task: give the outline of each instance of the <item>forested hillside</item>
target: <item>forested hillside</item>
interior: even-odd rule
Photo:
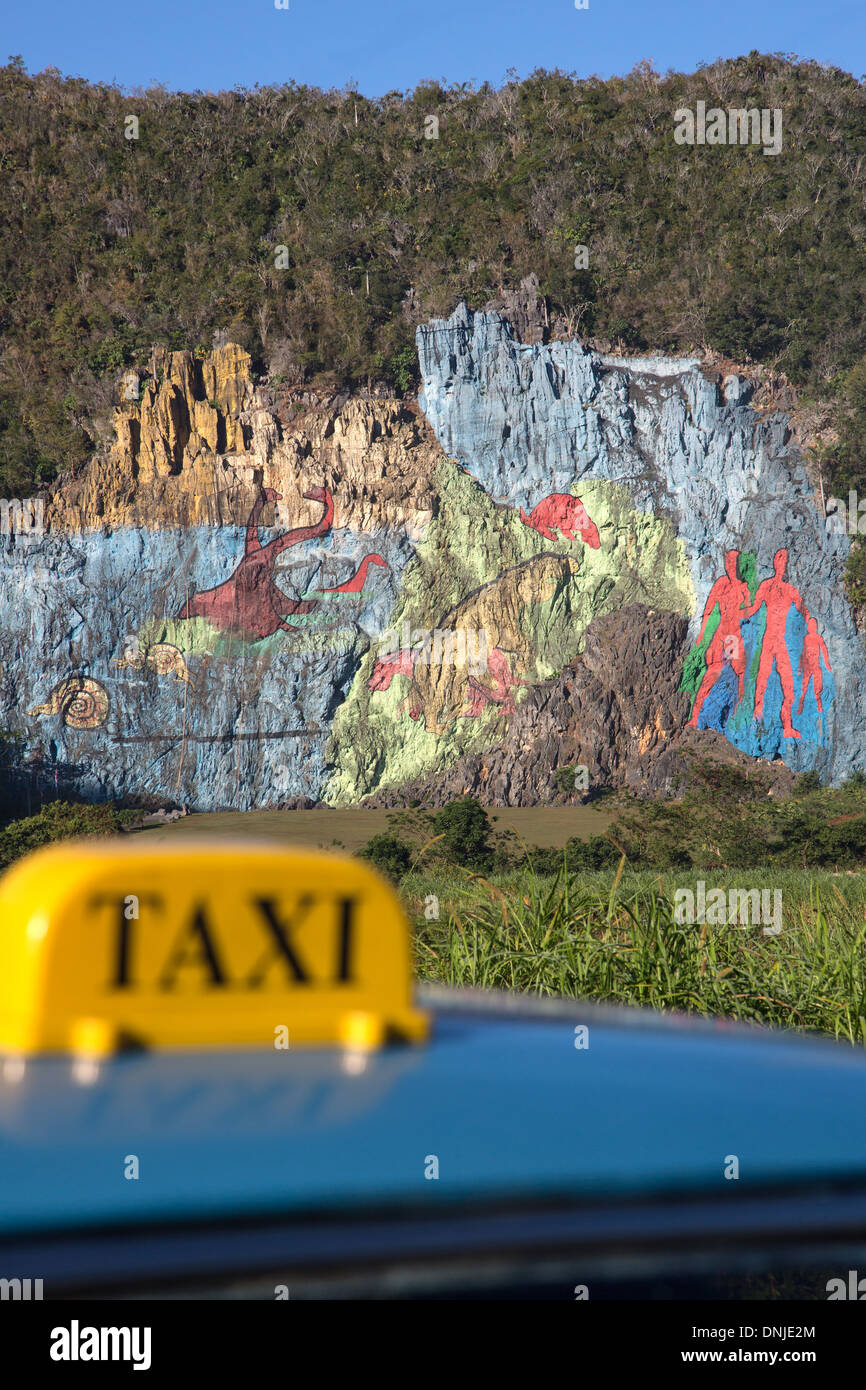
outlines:
[[[122,368],[146,364],[153,343],[205,353],[216,340],[240,342],[278,382],[331,389],[382,381],[403,392],[417,381],[413,327],[464,298],[477,309],[537,274],[552,328],[627,350],[685,350],[706,345],[741,361],[749,356],[784,372],[808,393],[840,402],[835,483],[859,476],[866,423],[866,304],[866,96],[862,84],[835,68],[754,54],[687,74],[657,75],[648,64],[610,81],[541,72],[495,89],[431,84],[370,100],[353,90],[323,92],[299,85],[180,95],[156,88],[131,95],[49,71],[30,77],[19,58],[0,70],[0,167],[3,173],[0,324],[0,495],[22,494],[85,460],[106,431]],[[781,108],[784,149],[770,158],[757,146],[692,147],[675,144],[673,111],[698,100],[721,106]],[[575,246],[588,247],[589,268],[575,269]]]

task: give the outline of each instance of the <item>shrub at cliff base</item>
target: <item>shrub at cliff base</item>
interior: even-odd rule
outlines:
[[[118,833],[140,818],[140,811],[120,810],[110,804],[99,805],[73,804],[58,801],[46,805],[37,815],[13,821],[0,830],[0,869],[5,868],[18,858],[48,843],[78,836],[104,836]]]
[[[489,867],[493,859],[493,850],[490,842],[491,828],[489,818],[477,799],[466,797],[450,802],[435,814],[433,825],[436,836],[441,838],[444,854],[457,866],[480,869]]]
[[[689,789],[680,800],[622,798],[616,816],[603,835],[570,838],[563,848],[526,846],[512,833],[495,834],[488,814],[476,799],[464,796],[434,813],[417,810],[394,812],[389,818],[389,833],[371,840],[367,853],[398,881],[413,866],[425,871],[440,868],[490,873],[521,869],[540,877],[615,870],[622,857],[631,870],[732,869],[756,868],[854,870],[866,866],[866,776],[855,772],[841,788],[823,788],[814,772],[801,775],[792,794],[782,799],[771,796],[771,775],[761,768],[745,770],[703,759],[691,769]]]
[[[412,864],[412,852],[410,846],[393,834],[381,833],[372,838],[358,856],[366,859],[385,876],[397,883],[409,872]]]
[[[859,869],[866,863],[866,785],[861,775],[855,774],[840,788],[821,788],[812,774],[800,778],[792,796],[780,800],[769,796],[766,776],[759,768],[749,772],[705,763],[698,766],[687,794],[681,801],[633,802],[620,810],[606,836],[622,850],[631,868],[666,869],[690,866],[696,869],[798,868]]]

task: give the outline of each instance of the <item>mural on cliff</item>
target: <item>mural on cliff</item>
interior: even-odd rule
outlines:
[[[121,657],[113,659],[112,665],[120,667],[129,667],[136,670],[150,670],[159,675],[173,674],[176,679],[191,684],[191,678],[183,655],[177,647],[166,643],[150,643],[141,649],[136,641],[131,641]]]
[[[262,544],[259,535],[259,522],[266,503],[281,501],[281,495],[272,488],[264,489],[255,504],[247,522],[243,556],[232,575],[212,589],[197,592],[185,602],[177,615],[179,619],[204,618],[211,626],[223,631],[233,631],[247,641],[257,641],[271,636],[278,630],[292,632],[295,628],[285,620],[290,617],[305,617],[319,607],[319,598],[291,600],[275,580],[276,558],[290,547],[327,535],[333,524],[334,508],[332,496],[325,487],[317,487],[303,493],[303,498],[322,504],[325,510],[319,523],[293,529]],[[366,556],[350,579],[335,587],[316,591],[320,594],[361,593],[370,563],[387,567],[387,563],[377,552]]]
[[[622,358],[590,352],[577,342],[523,346],[498,313],[473,314],[462,304],[450,318],[420,326],[417,339],[424,384],[419,400],[441,444],[497,503],[519,507],[521,517],[551,538],[569,524],[568,496],[586,498],[589,482],[622,486],[638,514],[668,520],[689,576],[680,593],[686,603],[666,606],[691,618],[691,641],[684,655],[680,688],[689,697],[684,722],[694,730],[718,730],[737,750],[766,759],[780,759],[795,771],[815,768],[824,779],[838,780],[866,763],[863,647],[843,592],[842,573],[850,542],[837,529],[829,529],[784,415],[753,410],[751,383],[735,374],[720,382],[695,359]],[[575,529],[587,539],[586,521],[578,514]]]
[[[60,682],[52,691],[47,702],[33,707],[27,713],[32,716],[54,715],[59,716],[67,727],[78,730],[96,729],[105,723],[109,710],[109,697],[103,686],[90,678],[74,675]]]
[[[575,541],[575,528],[579,531],[581,538],[590,546],[597,549],[600,544],[598,531],[579,498],[559,493],[555,493],[541,501],[529,516],[520,508],[521,520],[536,530],[548,540],[555,540],[557,529],[566,540]]]
[[[458,604],[440,618],[433,633],[416,630],[414,647],[406,645],[377,659],[367,685],[371,691],[388,690],[395,674],[409,677],[412,692],[403,703],[413,721],[423,717],[426,731],[439,734],[457,717],[477,717],[488,704],[497,708],[501,716],[515,712],[513,690],[527,684],[516,672],[528,669],[534,654],[520,610],[528,603],[549,601],[580,567],[568,556],[537,556],[519,563],[462,598]]]
[[[581,662],[589,629],[619,613],[671,616],[658,640],[691,623],[691,640],[665,656],[681,669],[682,714],[671,701],[634,735],[643,758],[668,745],[679,729],[715,730],[744,752],[838,778],[863,761],[862,650],[839,583],[848,539],[825,528],[782,417],[756,414],[743,379],[710,380],[693,359],[620,359],[589,352],[576,342],[523,346],[502,317],[460,309],[417,331],[424,386],[418,403],[358,399],[288,408],[252,381],[250,356],[232,344],[205,357],[156,350],[138,398],[115,411],[113,446],[50,494],[44,536],[0,536],[0,727],[24,740],[26,766],[47,767],[54,785],[95,797],[150,794],[207,808],[268,806],[301,796],[345,805],[482,760],[539,757],[527,739],[523,706]]]
[[[773,556],[773,576],[757,582],[754,555],[739,556],[733,549],[725,555],[725,574],[715,582],[707,599],[697,643],[687,657],[681,687],[694,693],[690,725],[697,728],[716,728],[747,752],[761,757],[768,737],[772,743],[779,727],[784,740],[805,738],[818,745],[826,742],[825,698],[829,707],[835,692],[827,647],[797,588],[785,581],[788,553],[783,547]],[[800,699],[796,714],[800,728],[794,726],[795,670],[799,679]],[[739,578],[738,568],[749,574],[748,582]]]

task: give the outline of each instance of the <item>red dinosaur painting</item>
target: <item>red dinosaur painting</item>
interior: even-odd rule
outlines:
[[[192,595],[177,613],[178,618],[202,617],[220,630],[236,632],[246,640],[261,640],[280,630],[295,631],[285,618],[308,614],[318,607],[320,599],[291,600],[277,585],[275,575],[275,560],[285,549],[328,533],[332,527],[334,511],[332,497],[327,488],[314,487],[302,495],[307,499],[322,504],[325,510],[318,523],[293,529],[262,546],[258,531],[260,518],[266,504],[281,500],[281,495],[271,488],[264,489],[254,505],[247,523],[244,554],[233,574],[218,586]],[[361,592],[370,563],[386,566],[386,562],[376,553],[364,558],[357,572],[343,584],[331,589],[316,591],[320,594]]]
[[[371,563],[381,566],[387,567],[387,563],[378,553],[371,553],[365,557],[355,574],[343,584],[330,588],[315,590],[320,594],[329,594],[333,593],[346,594],[353,594],[360,593],[363,589],[366,581],[368,568]]]
[[[520,511],[521,520],[549,540],[556,540],[555,532],[559,530],[564,538],[574,542],[577,538],[574,531],[578,530],[582,539],[590,548],[599,548],[600,543],[598,531],[579,498],[568,494],[554,493],[539,502],[528,516],[521,506]]]
[[[498,705],[504,715],[516,712],[512,690],[528,684],[512,674],[508,654],[495,647],[487,651],[485,675],[493,681],[488,688],[477,677],[469,675],[464,679],[470,706],[462,711],[462,718],[477,718],[488,704]],[[367,687],[374,692],[388,690],[394,677],[398,675],[405,676],[414,682],[416,660],[421,654],[419,649],[403,648],[397,652],[376,661]],[[422,703],[408,703],[408,713],[415,722],[421,717]]]
[[[534,661],[533,645],[522,626],[520,614],[530,604],[550,602],[580,570],[581,559],[545,552],[506,569],[494,579],[469,592],[441,617],[435,629],[410,629],[407,621],[397,647],[391,640],[374,666],[367,683],[372,692],[387,690],[396,674],[410,679],[408,698],[404,704],[413,720],[423,717],[426,732],[442,734],[459,718],[477,718],[486,707],[495,707],[501,717],[515,712],[514,690],[529,683],[516,674],[529,670]]]
[[[368,682],[368,687],[372,692],[387,691],[395,675],[403,675],[411,679],[417,651],[411,648],[403,648],[397,652],[376,661],[370,678]]]
[[[371,692],[388,691],[394,676],[403,675],[412,680],[415,661],[418,654],[417,649],[403,648],[397,652],[375,662],[368,686]],[[413,721],[418,721],[422,711],[421,704],[417,703],[409,705],[408,711]]]

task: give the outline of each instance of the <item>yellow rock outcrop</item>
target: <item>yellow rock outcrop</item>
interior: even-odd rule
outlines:
[[[161,527],[244,523],[263,486],[275,489],[282,497],[277,506],[277,525],[291,527],[316,519],[319,508],[302,496],[313,487],[327,486],[335,499],[334,527],[371,532],[384,525],[398,526],[417,539],[423,532],[434,510],[433,472],[443,452],[413,402],[351,399],[341,406],[321,405],[290,416],[274,408],[270,392],[253,386],[249,353],[230,343],[201,360],[192,353],[154,349],[140,398],[126,401],[114,412],[114,442],[108,453],[95,456],[81,473],[55,485],[45,510],[48,530],[80,531],[123,526]],[[134,372],[124,380],[139,383]]]

